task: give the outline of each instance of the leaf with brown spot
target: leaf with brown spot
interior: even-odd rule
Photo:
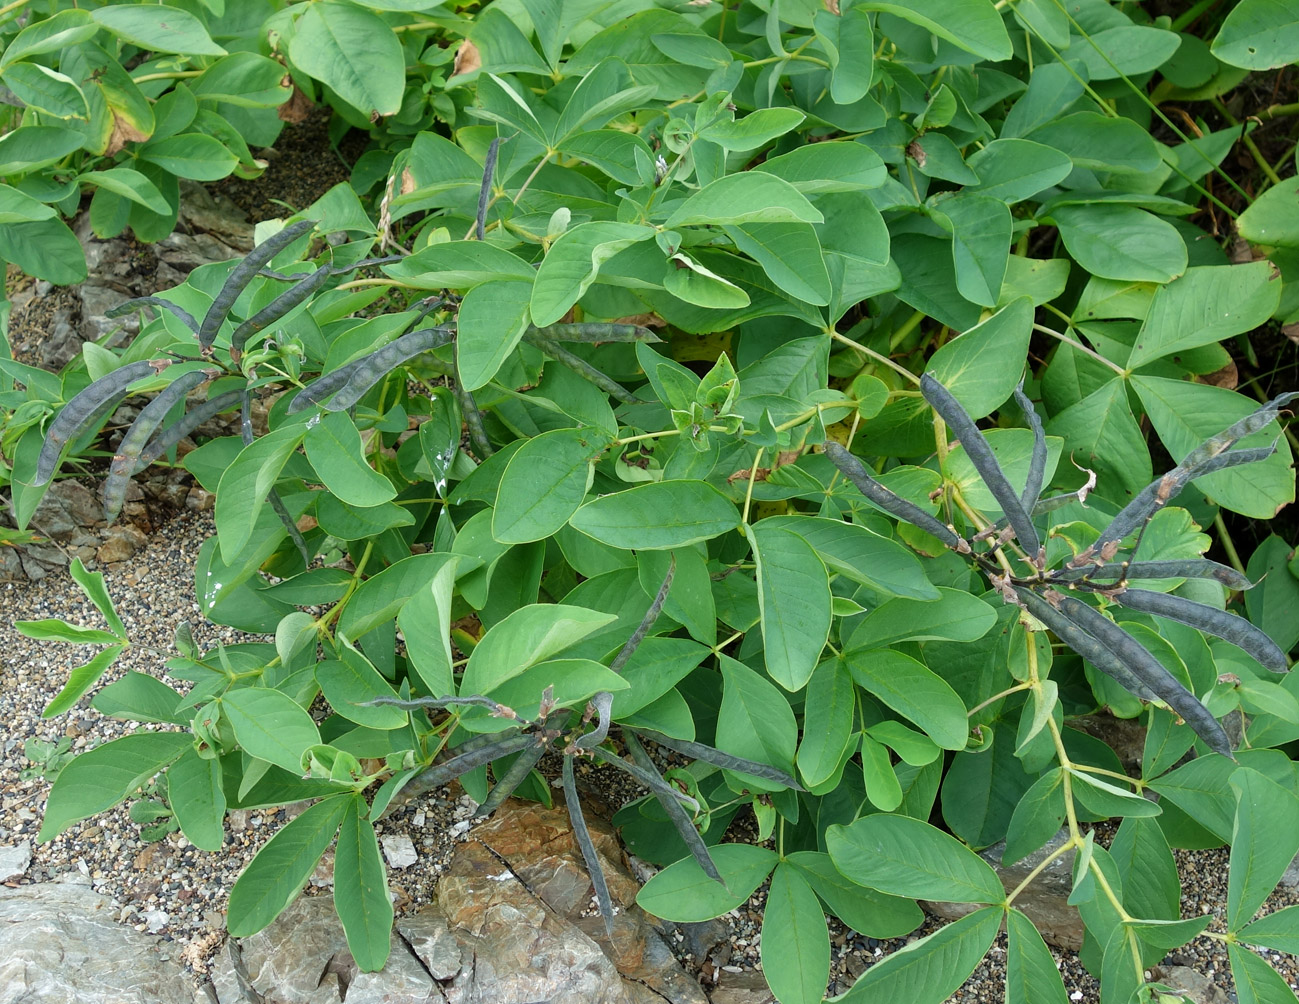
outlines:
[[[457,50],[453,66],[453,75],[459,75],[473,72],[481,68],[482,64],[480,53],[476,45],[470,39],[465,39]]]
[[[127,119],[115,112],[113,112],[113,125],[107,146],[104,152],[105,156],[111,156],[121,151],[128,142],[140,142],[149,139],[149,133],[143,132]]]
[[[279,106],[277,114],[280,120],[297,125],[309,117],[314,104],[304,91],[294,84],[292,94],[289,99]],[[287,75],[283,82],[286,87],[292,81]]]

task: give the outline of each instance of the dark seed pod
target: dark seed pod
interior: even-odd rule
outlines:
[[[105,316],[109,318],[117,318],[149,306],[167,310],[182,321],[192,332],[197,333],[198,329],[198,323],[193,316],[176,304],[156,296],[143,296],[130,299],[106,312]]]
[[[1235,645],[1268,669],[1280,673],[1288,670],[1286,655],[1272,639],[1246,619],[1208,605],[1179,596],[1141,589],[1127,589],[1116,594],[1114,599],[1124,607],[1174,620]]]
[[[197,406],[187,413],[176,423],[156,435],[141,453],[134,472],[139,473],[206,421],[214,416],[239,404],[243,391],[235,390],[217,396]]]
[[[89,429],[97,417],[102,417],[104,410],[123,398],[130,384],[147,376],[155,375],[172,364],[168,359],[132,362],[93,382],[69,400],[51,423],[38,458],[33,486],[44,485],[54,476],[63,448]]]
[[[123,437],[104,483],[103,492],[104,515],[107,522],[112,523],[121,510],[131,475],[138,469],[139,462],[150,439],[169,411],[193,389],[203,383],[220,375],[220,370],[192,370],[181,375],[164,389],[140,412]]]
[[[584,322],[576,323],[555,324],[543,327],[530,326],[527,332],[549,340],[588,343],[607,343],[658,342],[662,341],[651,329],[638,325],[629,324]]]
[[[198,340],[201,348],[205,353],[210,349],[223,322],[241,294],[264,267],[278,254],[298,238],[314,228],[316,221],[303,220],[286,227],[253,249],[231,272],[205,316],[198,332]]]
[[[495,811],[523,782],[546,750],[545,745],[539,744],[531,749],[526,749],[518,754],[517,758],[503,776],[499,778],[486,799],[475,811],[474,818],[483,818]]]
[[[631,657],[656,622],[668,595],[674,577],[676,562],[675,555],[671,555],[668,570],[662,583],[641,622],[610,665],[612,671],[619,672]]]
[[[1021,546],[1031,559],[1037,555],[1041,545],[1037,532],[1017,495],[1002,471],[993,452],[974,421],[951,393],[928,373],[921,377],[920,389],[926,400],[943,419],[959,440],[971,462],[998,503]]]
[[[1061,613],[1110,650],[1140,680],[1157,696],[1182,717],[1211,749],[1232,758],[1230,742],[1221,725],[1196,697],[1189,691],[1143,646],[1097,610],[1071,596],[1062,595],[1059,602]]]
[[[1044,480],[1047,452],[1043,424],[1031,401],[1023,392],[1023,380],[1014,390],[1014,396],[1025,416],[1033,433],[1034,439],[1029,470],[1024,490],[1020,498],[1023,509],[1028,513],[1032,513],[1040,498]]]
[[[440,787],[475,768],[499,758],[524,749],[536,743],[536,735],[518,733],[481,745],[477,745],[439,764],[432,765],[411,780],[404,793],[409,799]]]
[[[597,902],[608,937],[613,938],[613,905],[601,863],[588,829],[581,807],[576,785],[572,756],[565,756],[563,760],[562,784],[572,831],[580,849],[592,883]]]
[[[453,393],[460,408],[462,417],[475,452],[483,461],[495,452],[486,434],[482,414],[471,391],[464,388],[456,370],[452,386]]]
[[[485,158],[484,171],[479,193],[475,224],[475,233],[477,240],[481,241],[485,240],[485,220],[490,198],[492,181],[495,173],[501,137],[492,138]]]
[[[1059,570],[1052,573],[1052,579],[1059,582],[1131,579],[1193,578],[1214,580],[1232,590],[1249,590],[1254,584],[1245,576],[1233,568],[1207,559],[1184,559],[1178,560],[1113,563],[1101,567],[1089,566]]]
[[[827,441],[824,446],[824,453],[869,501],[890,514],[927,532],[958,553],[969,553],[971,549],[967,541],[919,507],[890,491],[872,477],[858,458],[837,442]]]
[[[328,411],[342,411],[352,407],[373,387],[399,365],[422,353],[449,343],[452,337],[451,329],[435,327],[409,333],[398,338],[360,360],[356,361],[359,365],[351,371],[342,387],[324,407]]]
[[[688,757],[722,768],[756,776],[779,783],[793,790],[804,790],[790,774],[767,764],[732,755],[703,744],[666,736],[650,730],[637,729],[638,734],[658,744]]]
[[[322,288],[333,275],[331,268],[320,267],[275,298],[272,302],[239,325],[231,335],[230,358],[238,365],[248,338],[279,320]]]
[[[589,705],[594,709],[597,720],[597,728],[577,739],[573,745],[580,749],[587,749],[596,746],[606,740],[611,722],[611,713],[613,697],[612,693],[603,691],[593,695]]]
[[[392,255],[383,257],[365,259],[347,266],[336,266],[331,269],[332,273],[337,276],[351,273],[365,268],[392,264],[404,260],[404,255]],[[288,278],[297,279],[297,275]]]
[[[624,403],[634,404],[640,401],[635,395],[587,362],[566,349],[556,341],[541,334],[541,329],[530,329],[524,336],[524,340],[557,361],[571,369],[609,395]]]

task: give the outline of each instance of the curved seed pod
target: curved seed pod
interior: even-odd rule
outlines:
[[[192,332],[197,333],[198,329],[198,323],[193,316],[180,306],[176,304],[156,296],[142,296],[128,300],[106,312],[105,316],[109,318],[116,318],[144,308],[150,306],[167,310],[182,321]]]
[[[266,265],[281,251],[299,237],[313,229],[317,221],[303,220],[286,227],[253,249],[231,272],[206,314],[198,330],[198,340],[201,348],[205,353],[210,349],[223,322],[242,292]]]
[[[1208,605],[1182,597],[1143,589],[1128,589],[1115,595],[1114,599],[1124,607],[1174,620],[1235,645],[1273,672],[1284,673],[1288,668],[1286,655],[1272,639],[1246,619]]]
[[[237,364],[241,357],[248,338],[283,317],[323,287],[333,274],[329,267],[320,267],[271,301],[267,306],[240,324],[231,335],[230,358]]]
[[[1035,527],[1017,495],[1002,471],[992,450],[973,420],[950,392],[928,373],[921,377],[920,390],[926,400],[943,419],[959,440],[971,462],[998,503],[1024,551],[1032,558],[1038,554],[1041,544]]]
[[[1121,628],[1098,611],[1074,597],[1063,595],[1059,600],[1061,613],[1108,649],[1157,696],[1182,717],[1212,750],[1234,759],[1229,739],[1218,721],[1191,692],[1186,689],[1154,656]]]
[[[172,364],[171,360],[159,359],[128,364],[96,380],[73,397],[52,421],[38,457],[33,486],[40,486],[48,482],[54,475],[63,449],[68,443],[88,430],[91,424],[102,411],[124,397],[130,384],[144,377],[157,374]]]
[[[363,357],[345,364],[337,369],[318,378],[298,393],[288,405],[287,414],[293,414],[311,405],[315,405],[341,388],[368,357]]]
[[[611,722],[611,712],[613,697],[611,692],[599,692],[592,697],[590,704],[594,710],[597,718],[597,728],[577,739],[573,744],[576,748],[587,749],[596,746],[605,741]]]
[[[633,735],[625,729],[624,734],[628,747],[637,763],[632,764],[599,746],[590,750],[594,756],[628,774],[648,787],[662,806],[699,865],[708,876],[724,886],[724,881],[712,860],[707,846],[679,800],[682,795],[666,782]]]
[[[140,455],[134,473],[138,473],[148,467],[153,461],[176,445],[205,421],[239,403],[242,396],[242,391],[235,390],[224,393],[197,406],[187,413],[177,422],[154,437]]]
[[[613,905],[601,864],[583,815],[576,787],[572,756],[564,756],[562,772],[562,784],[572,831],[580,849],[590,877],[597,902],[608,936],[613,938]]]
[[[443,708],[455,706],[464,707],[482,707],[488,709],[496,717],[503,717],[518,720],[517,714],[511,709],[487,697],[474,695],[462,697],[449,696],[441,697],[425,697],[405,699],[386,696],[380,696],[365,702],[361,702],[362,706],[391,706],[406,710],[415,710],[423,708]]]
[[[650,730],[636,729],[638,734],[680,754],[726,769],[736,771],[774,781],[794,790],[804,790],[792,776],[772,766],[729,754],[706,745],[670,737]]]
[[[676,559],[674,553],[670,558],[669,567],[664,579],[651,604],[638,627],[611,663],[610,669],[618,673],[634,653],[657,620],[671,587],[675,572]]]
[[[1089,566],[1059,570],[1052,574],[1053,580],[1064,582],[1083,580],[1151,579],[1168,578],[1189,578],[1212,579],[1233,590],[1249,590],[1254,585],[1248,578],[1233,568],[1207,559],[1186,559],[1182,560],[1146,561],[1115,563],[1101,567]]]
[[[311,553],[301,532],[276,488],[272,488],[268,493],[267,500],[271,507],[278,517],[302,558],[305,566],[309,567],[311,563]]]
[[[1040,497],[1044,481],[1047,456],[1044,429],[1041,419],[1031,401],[1023,392],[1023,380],[1014,390],[1014,398],[1023,411],[1033,433],[1034,439],[1029,470],[1024,490],[1020,498],[1022,506],[1027,512],[1032,513]]]
[[[343,275],[369,267],[395,263],[404,260],[402,254],[383,257],[366,259],[349,265],[332,267],[333,275]]]
[[[462,417],[469,434],[475,452],[482,461],[493,455],[495,451],[491,445],[486,433],[481,412],[472,393],[464,388],[459,378],[458,370],[455,370],[452,385],[453,393],[460,408]]]
[[[641,402],[638,398],[611,378],[565,348],[557,342],[540,334],[540,328],[525,333],[524,340],[574,371],[606,393],[624,403],[634,404]]]
[[[1180,466],[1189,467],[1197,467],[1227,450],[1239,440],[1263,429],[1271,422],[1277,418],[1280,410],[1284,405],[1299,397],[1299,390],[1282,394],[1262,406],[1221,432],[1211,437],[1185,457]]]
[[[104,517],[111,524],[116,518],[122,507],[130,477],[137,470],[140,459],[152,435],[171,409],[191,390],[203,383],[220,375],[220,370],[192,370],[181,375],[164,389],[140,412],[123,437],[104,483],[103,492]]]
[[[504,775],[499,778],[486,799],[475,811],[474,818],[483,818],[495,811],[523,782],[546,750],[545,744],[538,744],[535,748],[522,751]]]
[[[1115,545],[1135,530],[1175,497],[1194,479],[1231,467],[1265,460],[1275,452],[1274,446],[1259,448],[1231,450],[1206,457],[1192,467],[1184,463],[1144,487],[1113,519],[1087,551],[1074,560],[1081,564],[1095,554],[1101,554],[1107,545]]]
[[[519,733],[469,750],[439,764],[433,765],[414,777],[408,784],[403,794],[407,795],[407,800],[447,784],[451,780],[477,767],[535,744],[537,740],[536,735]]]
[[[527,332],[551,340],[590,343],[607,343],[658,342],[662,341],[651,329],[639,325],[619,323],[605,323],[585,322],[555,324],[543,327],[530,326]]]
[[[827,441],[823,448],[825,454],[868,500],[892,515],[914,525],[936,537],[948,547],[960,553],[967,554],[971,549],[968,543],[951,529],[917,506],[890,491],[873,478],[858,458],[837,442]]]
[[[475,226],[475,233],[477,240],[481,241],[485,240],[485,220],[490,198],[491,186],[495,171],[501,139],[499,136],[492,139],[485,158],[484,171],[478,199]]]
[[[1074,651],[1115,680],[1126,690],[1144,700],[1151,700],[1155,695],[1111,651],[1052,606],[1050,602],[1038,593],[1026,587],[1014,586],[1015,590],[1025,608]]]
[[[342,411],[352,407],[374,386],[397,366],[422,353],[449,343],[452,337],[451,328],[431,327],[403,335],[374,352],[356,361],[359,365],[350,372],[343,386],[324,407],[328,411]]]

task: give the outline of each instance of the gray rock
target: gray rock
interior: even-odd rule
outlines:
[[[32,857],[30,841],[25,841],[15,846],[0,847],[0,882],[5,882],[22,876],[29,865]]]
[[[384,857],[391,868],[400,869],[407,868],[415,864],[418,860],[418,855],[410,837],[403,834],[385,834],[380,839]]]
[[[1015,900],[1015,906],[1027,914],[1047,942],[1060,948],[1076,951],[1082,947],[1083,925],[1078,911],[1066,903],[1072,888],[1072,872],[1074,852],[1070,851],[1054,860]],[[1039,863],[1067,840],[1067,832],[1062,830],[1042,848],[1011,866],[1003,868],[1001,860],[1005,847],[1004,840],[979,853],[994,868],[1007,892],[1017,887]],[[939,902],[922,902],[924,908],[943,919],[956,920],[980,908],[978,904],[962,904]]]
[[[1232,1004],[1233,998],[1209,978],[1188,967],[1182,966],[1160,966],[1154,968],[1151,973],[1155,979],[1198,1004]]]
[[[761,972],[752,971],[740,973],[722,973],[718,983],[710,995],[712,1004],[775,1004],[775,998],[767,986],[765,978]]]
[[[0,890],[0,1004],[66,1004],[71,1001],[110,1004],[201,1004],[186,970],[161,953],[161,940],[117,924],[110,900],[81,885],[69,883],[49,883]]]
[[[90,490],[76,480],[65,479],[52,483],[32,516],[31,525],[45,535],[57,541],[69,541],[87,528],[103,524],[102,507]]]
[[[413,916],[399,919],[396,924],[400,935],[434,979],[441,981],[451,980],[460,972],[463,964],[460,947],[445,918],[439,911],[424,910]]]

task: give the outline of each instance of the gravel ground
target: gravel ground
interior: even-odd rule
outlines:
[[[0,583],[0,668],[5,684],[0,690],[0,714],[10,725],[0,760],[0,845],[33,841],[33,860],[21,883],[48,881],[62,873],[79,871],[120,906],[120,921],[177,942],[182,955],[199,973],[222,937],[227,891],[262,841],[286,819],[284,811],[234,813],[227,823],[227,842],[221,855],[199,851],[177,834],[146,844],[124,806],[75,826],[48,844],[34,845],[48,784],[43,778],[21,779],[21,771],[32,766],[23,753],[27,740],[55,741],[67,735],[74,751],[115,738],[136,726],[99,716],[84,700],[74,711],[52,720],[41,719],[41,710],[85,652],[72,647],[31,641],[14,632],[11,621],[57,616],[93,627],[100,617],[64,573],[54,573],[42,584]],[[134,558],[107,569],[108,585],[135,645],[102,681],[107,684],[131,668],[167,679],[163,666],[177,623],[188,619],[201,646],[239,640],[239,633],[203,623],[193,596],[193,562],[202,541],[213,532],[209,514],[187,512],[170,520]],[[473,805],[445,788],[434,797],[396,811],[380,825],[381,837],[409,836],[419,858],[416,864],[391,873],[399,913],[429,903],[436,880],[458,841],[464,839]],[[1223,931],[1228,856],[1221,850],[1177,852],[1183,879],[1182,915],[1214,914],[1211,930]],[[832,925],[834,992],[842,992],[865,968],[940,924],[932,920],[910,937],[879,943]],[[732,966],[757,967],[763,889],[731,918]],[[1004,937],[952,1000],[966,1004],[1003,999]],[[1211,975],[1222,989],[1231,988],[1225,953],[1219,943],[1202,937],[1167,960]],[[1096,1001],[1098,988],[1072,953],[1055,953],[1072,1000]],[[1299,968],[1294,957],[1267,955],[1293,985],[1299,983]],[[1299,901],[1299,890],[1284,887],[1264,908],[1272,911]],[[630,791],[605,792],[615,808]]]

